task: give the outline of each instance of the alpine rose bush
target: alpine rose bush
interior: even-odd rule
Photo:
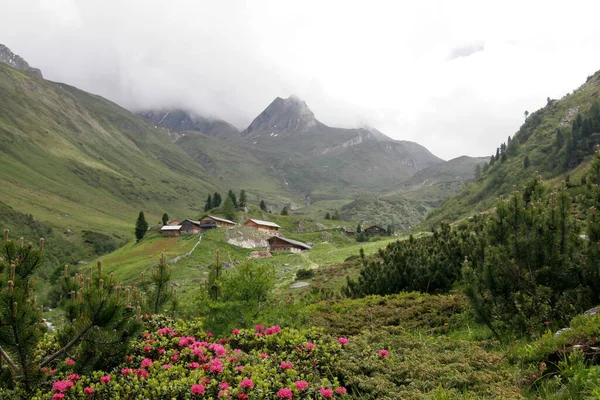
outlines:
[[[339,392],[341,378],[333,363],[345,351],[334,338],[317,329],[303,330],[283,329],[276,325],[270,327],[258,326],[254,329],[238,329],[227,337],[219,338],[203,331],[196,321],[174,321],[161,316],[147,316],[145,320],[146,331],[135,341],[121,363],[109,371],[95,371],[87,376],[73,373],[72,366],[61,367],[54,375],[47,373],[48,381],[46,388],[30,398],[35,400],[60,399],[96,399],[100,400],[125,399],[171,398],[186,399],[204,398],[240,400],[257,398],[274,399],[312,399],[323,398],[323,392],[331,399],[346,398],[345,390]],[[307,343],[320,345],[307,347]]]

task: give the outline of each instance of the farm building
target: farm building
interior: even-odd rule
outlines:
[[[180,233],[183,235],[188,234],[199,234],[201,233],[200,222],[198,221],[193,220],[189,219],[185,219],[181,224],[181,229]]]
[[[365,234],[373,236],[374,235],[387,235],[387,230],[379,226],[375,225],[372,226],[365,229],[364,230]]]
[[[256,229],[260,231],[264,231],[268,232],[275,233],[279,232],[280,226],[272,222],[259,220],[255,219],[248,219],[244,225],[245,226],[251,228]]]
[[[281,251],[300,252],[304,250],[310,250],[311,246],[301,242],[289,239],[279,236],[274,236],[268,239],[269,247],[269,251]]]
[[[170,221],[166,224],[172,226],[180,225],[180,223],[181,221],[177,219],[174,219]]]
[[[176,237],[180,236],[180,232],[182,227],[181,225],[164,225],[161,229],[162,235],[165,237]]]
[[[209,215],[199,220],[200,224],[201,232],[203,232],[207,230],[216,228],[221,227],[230,228],[236,226],[235,222],[225,219]]]

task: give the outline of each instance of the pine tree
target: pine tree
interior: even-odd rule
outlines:
[[[221,195],[217,192],[215,192],[213,196],[212,207],[215,208],[220,206],[222,201]]]
[[[362,228],[360,223],[359,223],[356,228],[356,232],[359,233],[363,232],[362,231]]]
[[[174,289],[169,287],[169,283],[171,279],[172,268],[168,266],[165,254],[162,252],[158,265],[152,269],[150,281],[146,281],[143,272],[142,275],[142,282],[140,286],[146,295],[146,308],[148,312],[156,314],[160,313],[168,302],[172,303],[171,309],[174,311],[176,307],[176,294]]]
[[[530,166],[530,161],[527,155],[526,155],[524,159],[524,160],[523,164],[525,170],[526,169]]]
[[[240,192],[238,205],[240,206],[238,207],[246,207],[247,203],[247,198],[245,190],[242,189]]]
[[[326,221],[327,220],[330,220],[331,218],[330,214],[328,211],[325,216]]]
[[[137,242],[139,242],[145,235],[147,231],[149,226],[145,218],[143,211],[140,211],[138,218],[136,222],[135,230],[135,234]]]
[[[337,209],[336,211],[335,209],[334,213],[331,218],[333,220],[341,220],[341,218]]]
[[[235,208],[239,205],[237,205],[237,200],[235,195],[232,190],[229,190],[228,195],[229,199],[230,197],[232,201]]]
[[[222,211],[226,218],[232,220],[235,218],[235,211],[236,213],[234,202],[233,204],[233,199],[229,196],[228,195],[222,207]]]
[[[213,207],[213,202],[212,197],[209,193],[207,200],[206,199],[204,210],[205,212],[210,211]]]
[[[260,205],[260,209],[266,212],[267,211],[267,207],[265,202],[263,201],[265,200],[261,200]]]
[[[82,270],[74,277],[69,276],[67,267],[61,280],[63,293],[60,305],[64,312],[65,322],[55,335],[55,347],[44,348],[44,353],[39,353],[38,345],[44,334],[41,310],[37,304],[32,277],[44,262],[44,240],[40,238],[40,248],[35,250],[30,242],[27,246],[22,238],[18,243],[9,239],[8,230],[5,230],[4,242],[0,248],[0,280],[4,289],[0,291],[0,357],[10,368],[2,370],[12,378],[12,384],[30,394],[40,380],[45,379],[41,369],[55,366],[69,354],[77,359],[75,372],[93,369],[112,368],[111,363],[124,357],[127,344],[140,328],[141,324],[134,309],[125,295],[127,291],[118,289],[112,277],[101,273],[101,262],[97,263],[99,274],[92,276],[92,268],[85,276]],[[6,388],[4,379],[0,386],[0,392]]]
[[[288,215],[288,211],[287,206],[284,206],[281,212],[281,215]]]
[[[164,213],[162,217],[162,225],[167,225],[169,218],[168,214],[166,213]]]

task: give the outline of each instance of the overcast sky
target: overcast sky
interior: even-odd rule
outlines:
[[[0,41],[40,70],[47,79],[64,82],[106,97],[130,109],[178,106],[192,109],[204,115],[222,118],[243,129],[276,97],[295,94],[305,100],[318,119],[327,124],[345,127],[372,125],[393,138],[417,141],[445,160],[461,155],[488,155],[522,124],[524,110],[532,111],[544,105],[547,97],[559,98],[581,85],[589,75],[600,69],[600,1],[506,0],[447,1],[443,0],[396,1],[306,0],[207,1],[191,0],[0,0]]]

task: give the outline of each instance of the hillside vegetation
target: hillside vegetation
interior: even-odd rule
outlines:
[[[558,100],[548,98],[547,106],[528,115],[524,123],[515,135],[500,146],[492,156],[494,160],[483,166],[481,175],[474,181],[466,186],[455,196],[449,199],[427,217],[426,226],[433,226],[444,220],[451,221],[492,208],[498,196],[510,194],[515,184],[520,189],[536,171],[545,180],[556,178],[565,179],[570,186],[581,184],[578,166],[590,159],[600,141],[600,71],[593,75],[578,89]]]

